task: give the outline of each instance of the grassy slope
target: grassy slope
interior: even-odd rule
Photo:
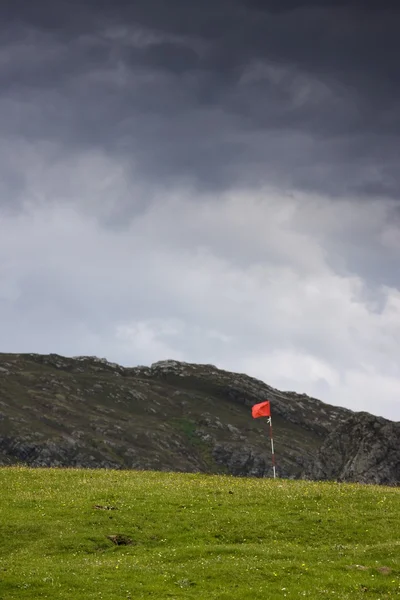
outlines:
[[[124,468],[136,467],[163,470],[189,471],[198,470],[215,473],[226,472],[226,468],[212,458],[213,444],[199,443],[199,438],[192,434],[206,413],[238,428],[248,444],[270,463],[268,436],[265,419],[252,420],[249,406],[228,399],[198,365],[191,368],[203,376],[195,379],[169,376],[167,381],[128,375],[121,377],[103,365],[61,357],[52,359],[66,365],[65,369],[55,367],[46,356],[12,355],[0,353],[0,366],[8,368],[13,375],[1,377],[0,391],[0,437],[35,444],[39,447],[47,442],[65,443],[64,434],[70,436],[77,431],[83,432],[78,444],[86,456],[93,455],[100,466],[103,457],[112,460],[112,464]],[[320,436],[274,414],[275,449],[280,458],[279,465],[289,475],[299,477],[303,470],[303,465],[298,463],[298,457],[309,458],[324,441]],[[227,430],[204,427],[204,431],[212,433],[219,442],[228,443],[233,441],[231,433]],[[1,464],[17,464],[23,459],[11,451],[0,455]],[[234,374],[221,372],[223,390]],[[126,451],[133,448],[136,454],[126,457]],[[174,442],[179,442],[187,451],[183,451]],[[244,442],[240,441],[236,445],[241,448]]]
[[[280,480],[243,479],[220,476],[142,472],[5,468],[0,470],[0,598],[4,600],[19,599],[113,599],[170,598],[222,599],[327,598],[393,598],[400,594],[400,491],[393,488]],[[130,546],[116,546],[106,536],[124,533],[134,541]],[[102,510],[94,505],[113,506],[117,510]]]

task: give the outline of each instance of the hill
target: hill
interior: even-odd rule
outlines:
[[[281,392],[254,378],[221,370],[211,365],[199,365],[168,361],[156,363],[150,367],[125,368],[96,357],[67,358],[56,355],[0,354],[0,465],[23,463],[33,466],[52,466],[222,473],[244,476],[269,477],[272,471],[266,419],[252,420],[250,408],[254,403],[270,398],[272,404],[278,476],[288,478],[337,479],[370,483],[397,484],[400,480],[400,425],[365,413],[355,413],[294,392]]]
[[[43,598],[66,600],[176,599],[255,600],[336,598],[343,600],[396,598],[400,593],[400,514],[399,489],[359,485],[185,474],[124,471],[3,468],[0,472],[1,495],[0,500],[0,597],[4,600],[36,600]]]

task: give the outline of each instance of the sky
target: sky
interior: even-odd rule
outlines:
[[[326,402],[400,420],[400,72],[400,9],[388,2],[265,0],[167,0],[35,0],[2,0],[0,4],[0,351],[94,355],[129,366],[169,359],[210,364],[257,377],[275,388],[309,394]]]

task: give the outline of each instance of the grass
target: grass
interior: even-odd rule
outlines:
[[[222,476],[127,471],[39,469],[14,467],[0,469],[0,600],[75,599],[139,600],[143,598],[212,600],[304,598],[373,599],[397,598],[400,594],[400,493],[398,489],[362,485],[279,480],[244,479]],[[117,545],[116,541],[129,543]]]
[[[222,465],[217,463],[214,458],[210,446],[196,435],[196,431],[198,428],[195,422],[189,419],[183,418],[179,418],[171,420],[171,425],[180,433],[184,434],[186,443],[192,448],[195,450],[197,456],[201,458],[207,472],[213,474],[226,472],[228,470]]]

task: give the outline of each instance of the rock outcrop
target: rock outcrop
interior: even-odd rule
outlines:
[[[273,408],[274,434],[278,476],[289,478],[305,477],[395,484],[399,483],[399,424],[327,404],[303,394],[280,391],[254,378],[221,370],[211,365],[197,365],[174,361],[161,361],[149,367],[126,368],[97,357],[68,358],[55,355],[17,354],[0,354],[0,465],[23,463],[33,466],[67,466],[87,468],[145,469],[194,472],[227,473],[237,476],[271,477],[272,473],[267,423],[265,419],[252,420],[250,408],[254,404],[269,398]]]
[[[311,463],[306,474],[308,478],[323,480],[354,481],[365,483],[395,485],[400,484],[400,424],[365,413],[358,413],[351,416],[332,431],[326,439],[317,454],[315,461]]]

